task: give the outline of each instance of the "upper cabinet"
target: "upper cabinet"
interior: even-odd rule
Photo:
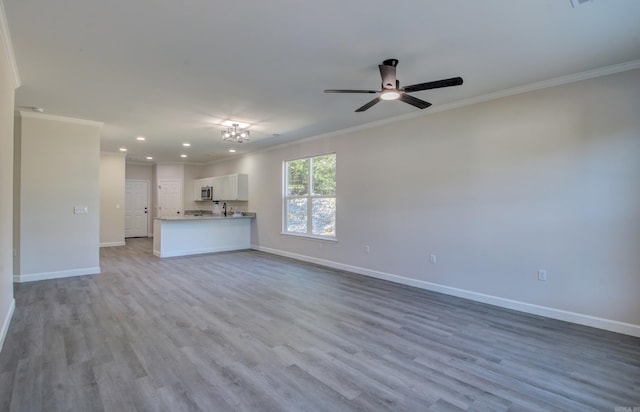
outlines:
[[[233,174],[231,175],[219,176],[213,178],[213,196],[214,200],[229,201],[248,201],[248,174]]]
[[[220,176],[194,180],[194,201],[202,201],[201,192],[202,187],[208,186],[212,186],[212,194],[213,200],[222,201],[248,201],[248,174],[234,174],[230,175]]]

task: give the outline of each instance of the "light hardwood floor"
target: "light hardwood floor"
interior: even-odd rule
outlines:
[[[640,339],[515,312],[253,251],[236,252],[167,259],[152,257],[150,239],[129,239],[126,247],[103,248],[100,255],[103,274],[16,285],[16,311],[0,357],[0,411],[171,411],[194,410],[217,411],[340,411],[344,410],[397,411],[494,411],[523,410],[614,411],[616,407],[640,407]]]

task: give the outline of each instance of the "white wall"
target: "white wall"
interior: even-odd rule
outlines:
[[[125,245],[124,237],[125,235],[125,155],[121,153],[102,153],[100,156],[100,246],[121,246]]]
[[[201,170],[201,166],[185,164],[184,166],[183,183],[184,200],[183,205],[184,210],[190,210],[211,209],[211,202],[198,202],[194,201],[194,193],[195,187],[193,181],[197,179]]]
[[[250,209],[259,213],[251,237],[256,248],[499,305],[640,336],[640,252],[640,115],[640,69],[508,97],[337,136],[304,141],[205,167],[204,174],[249,173]],[[337,243],[315,241],[281,235],[282,161],[327,152],[337,152]],[[538,269],[548,270],[547,282],[537,280]],[[429,254],[437,255],[437,264],[429,264]],[[364,245],[370,245],[370,254],[364,253]]]
[[[158,181],[165,179],[173,179],[182,180],[184,177],[184,165],[179,163],[161,163],[156,165],[156,177]]]
[[[127,179],[148,180],[151,184],[153,177],[153,164],[145,164],[133,163],[127,162],[125,169],[125,178]]]
[[[13,215],[13,136],[14,119],[13,118],[15,89],[19,86],[19,78],[15,64],[15,60],[3,8],[0,1],[0,193],[3,193],[0,197],[0,351],[2,348],[15,306],[12,277],[13,273],[13,259],[12,255],[13,245],[12,227]]]
[[[21,111],[21,117],[15,118],[19,124],[20,155],[19,169],[20,211],[19,216],[14,222],[14,229],[20,232],[18,249],[19,271],[14,271],[14,280],[18,282],[87,274],[99,273],[100,202],[99,185],[100,151],[100,123]],[[87,206],[88,214],[74,214],[74,206]]]

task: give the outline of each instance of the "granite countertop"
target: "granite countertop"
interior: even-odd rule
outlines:
[[[234,219],[251,219],[256,218],[256,214],[249,212],[243,212],[242,215],[238,216],[231,215],[227,216],[220,216],[207,213],[200,215],[187,214],[168,217],[157,217],[154,219],[165,221],[180,221],[203,220],[211,220]]]

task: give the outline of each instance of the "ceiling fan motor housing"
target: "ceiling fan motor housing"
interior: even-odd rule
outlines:
[[[396,59],[388,59],[383,61],[383,65],[389,66],[396,67],[398,63],[398,60]]]

